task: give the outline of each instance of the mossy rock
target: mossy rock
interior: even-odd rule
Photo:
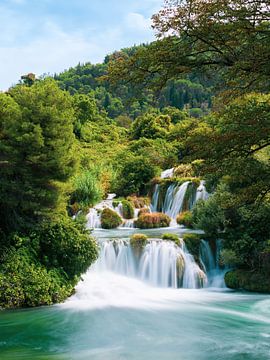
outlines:
[[[134,210],[133,206],[131,202],[127,200],[123,200],[122,203],[122,210],[124,219],[133,219],[134,217]]]
[[[181,241],[179,237],[175,234],[170,233],[166,233],[162,235],[162,240],[168,241],[172,241],[173,242],[177,245],[179,246],[181,245]]]
[[[190,211],[184,211],[178,215],[176,220],[179,225],[181,225],[185,226],[189,228],[193,228],[192,219],[192,212]]]
[[[200,250],[201,236],[197,234],[184,234],[183,239],[184,242],[188,251],[193,255],[196,261],[198,261],[200,252]]]
[[[132,235],[132,237],[130,239],[130,245],[133,247],[140,248],[144,248],[148,241],[148,237],[144,234],[137,233],[137,234]]]
[[[170,224],[171,219],[168,215],[161,213],[145,213],[140,216],[135,222],[135,226],[142,229],[146,229],[157,228],[168,227]]]
[[[139,234],[134,234],[130,239],[130,245],[132,249],[134,256],[139,260],[142,253],[148,241],[148,237],[144,234],[143,234],[137,233]]]
[[[150,210],[147,208],[143,208],[139,210],[141,211],[138,212],[138,217],[139,217],[144,214],[149,213],[150,213]]]
[[[106,208],[102,211],[101,216],[101,225],[103,229],[112,229],[116,228],[122,224],[122,220],[120,216],[114,211],[112,209]]]
[[[252,292],[270,293],[270,277],[263,273],[250,271],[241,269],[237,269],[239,270],[234,270],[230,271],[225,274],[225,283],[227,287],[237,290],[241,289]]]
[[[127,201],[131,202],[134,208],[139,209],[141,209],[145,207],[150,205],[151,201],[149,197],[145,197],[129,196],[128,198],[127,196]]]

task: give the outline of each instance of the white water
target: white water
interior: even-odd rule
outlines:
[[[170,168],[172,169],[168,169],[162,172],[160,178],[161,176],[161,179],[167,178],[171,178],[173,177],[174,169],[175,168]]]
[[[188,181],[186,182],[185,182],[178,188],[176,192],[175,193],[175,189],[172,188],[172,185],[168,188],[167,193],[165,198],[163,212],[169,216],[173,219],[176,219],[177,215],[181,212],[183,206],[183,202],[185,197],[186,191],[190,182]]]
[[[205,181],[203,179],[200,183],[199,187],[197,189],[196,196],[196,200],[195,200],[196,202],[200,200],[204,200],[205,201],[209,198],[209,194],[206,189],[205,185]]]

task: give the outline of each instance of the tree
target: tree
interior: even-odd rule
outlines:
[[[62,206],[61,199],[62,192],[60,183],[66,181],[74,172],[76,165],[75,139],[73,133],[74,112],[72,106],[72,101],[69,94],[60,90],[55,82],[50,79],[34,83],[31,87],[20,85],[13,88],[7,93],[0,94],[0,135],[1,139],[0,152],[1,179],[0,184],[0,207],[1,229],[14,230],[19,227],[26,227],[45,216],[51,216],[58,207]]]
[[[140,48],[131,56],[123,54],[109,63],[109,80],[116,81],[120,78],[136,83],[143,84],[151,83],[158,86],[166,84],[167,80],[189,73],[193,70],[205,72],[210,76],[218,78],[220,84],[224,90],[236,93],[250,91],[250,89],[264,91],[269,87],[270,68],[269,64],[270,50],[270,6],[268,1],[216,0],[167,0],[164,8],[157,14],[153,16],[154,27],[157,31],[158,40],[146,47]]]

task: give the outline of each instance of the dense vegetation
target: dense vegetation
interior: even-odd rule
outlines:
[[[270,105],[269,82],[270,69],[269,65],[270,43],[270,11],[268,2],[246,1],[201,1],[197,0],[177,1],[169,0],[161,11],[152,17],[159,39],[148,46],[140,49],[128,56],[124,53],[109,61],[109,79],[113,82],[127,80],[135,85],[149,84],[152,89],[165,85],[173,79],[197,72],[207,74],[214,87],[213,111],[203,118],[184,118],[169,130],[168,138],[175,143],[179,162],[188,164],[196,162],[200,176],[206,177],[209,190],[216,193],[205,202],[199,202],[195,208],[191,219],[193,226],[203,229],[209,238],[222,238],[224,248],[221,261],[225,265],[237,267],[240,271],[230,272],[226,277],[227,284],[232,287],[241,287],[251,290],[270,291],[270,285],[263,280],[269,277],[270,267],[270,252],[269,248],[270,230],[269,226],[270,214],[270,168],[269,164],[270,146]],[[250,275],[259,282],[253,288],[250,284]]]
[[[175,175],[180,183],[191,179],[190,193],[201,177],[206,179],[208,188],[213,194],[207,202],[199,201],[191,215],[188,211],[178,218],[179,223],[203,229],[209,239],[223,238],[222,264],[239,269],[226,275],[228,286],[260,291],[270,291],[270,286],[261,283],[270,275],[270,163],[270,103],[269,84],[270,24],[268,4],[254,1],[190,1],[167,1],[164,9],[153,17],[160,38],[151,44],[130,48],[107,56],[102,65],[81,64],[51,78],[38,80],[31,74],[24,76],[19,84],[0,96],[0,307],[38,306],[62,301],[71,294],[80,276],[97,257],[97,245],[84,226],[84,215],[88,208],[106,196],[109,190],[129,199],[122,200],[124,216],[127,220],[134,215],[134,207],[140,208],[155,183],[160,183],[162,192],[171,180],[156,179],[162,170],[175,167]],[[168,226],[170,219],[164,214],[150,214],[143,210],[137,221],[138,227],[145,228]],[[102,213],[103,228],[117,227],[123,220],[112,210]],[[200,237],[186,236],[187,246],[197,255]],[[145,243],[145,238],[141,235],[133,238],[133,243]],[[257,286],[252,286],[249,279],[255,279]],[[79,213],[75,221],[70,217]]]

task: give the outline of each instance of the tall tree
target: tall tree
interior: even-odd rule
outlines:
[[[60,90],[55,82],[50,79],[34,83],[31,87],[24,85],[18,85],[6,93],[0,94],[0,166],[1,170],[0,191],[0,224],[3,229],[8,230],[28,225],[45,216],[50,216],[58,205],[61,193],[59,183],[65,181],[73,174],[76,164],[75,139],[73,133],[74,112],[73,112],[71,96],[67,93]]]

